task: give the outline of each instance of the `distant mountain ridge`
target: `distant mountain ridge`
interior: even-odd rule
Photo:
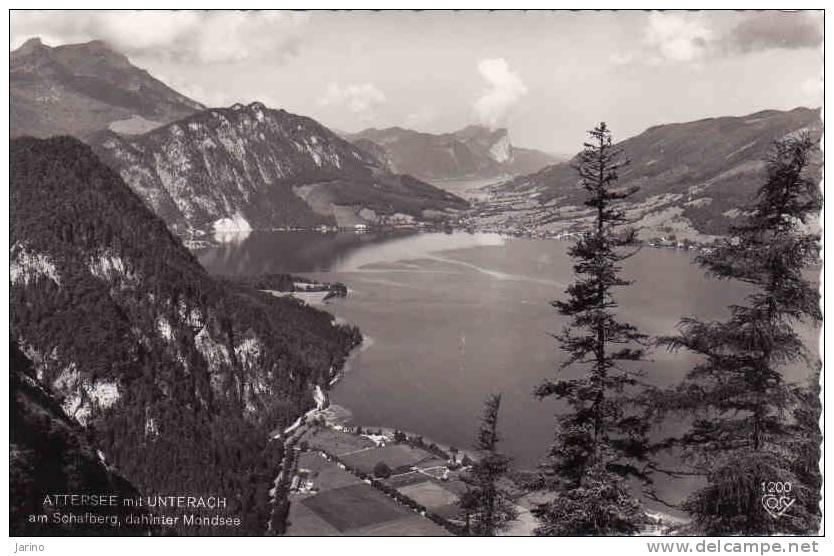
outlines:
[[[115,51],[101,41],[50,47],[34,37],[10,54],[10,125],[12,137],[27,135],[42,137],[58,135],[71,135],[81,138],[102,130],[111,129],[127,133],[141,132],[187,116],[205,108],[201,104],[175,91],[145,71],[133,65],[127,57]]]
[[[380,129],[373,128],[346,135],[347,139],[384,161],[393,172],[409,174],[428,181],[474,178],[488,178],[535,172],[543,167],[556,161],[556,157],[540,151],[518,148],[511,144],[509,132],[502,128],[493,130],[479,125],[472,125],[452,133],[438,134],[423,133],[399,127]]]
[[[617,143],[632,163],[621,170],[619,184],[624,187],[636,186],[641,189],[630,201],[636,226],[644,228],[644,234],[674,233],[678,235],[723,234],[745,207],[750,205],[764,178],[764,159],[773,142],[789,134],[806,130],[817,141],[822,131],[819,109],[797,108],[789,111],[767,110],[740,117],[718,117],[689,122],[654,126],[635,136]],[[523,198],[537,204],[539,209],[531,211],[529,219],[519,225],[535,228],[561,218],[570,219],[581,215],[584,192],[578,185],[578,178],[572,161],[549,166],[535,173],[511,179],[494,188],[496,202],[500,204]],[[818,150],[808,170],[818,174],[822,165]]]
[[[39,39],[32,39],[10,54],[11,136],[36,136],[73,135],[94,146],[100,158],[117,170],[133,190],[177,233],[243,230],[291,226],[336,225],[352,227],[358,224],[426,221],[442,219],[447,211],[467,209],[467,202],[412,177],[393,173],[373,155],[351,144],[312,119],[265,107],[262,103],[210,109],[174,91],[101,41],[54,47],[45,46]]]
[[[123,136],[110,132],[102,132],[90,140],[101,158],[119,172],[127,183],[176,231],[253,229],[324,224],[348,226],[391,218],[407,221],[432,220],[450,209],[464,209],[469,205],[461,199],[411,177],[391,173],[374,156],[344,140],[311,118],[271,109],[257,102],[251,104],[205,110],[141,135]]]

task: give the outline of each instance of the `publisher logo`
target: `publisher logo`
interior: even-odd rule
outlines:
[[[781,518],[796,501],[791,495],[792,486],[790,482],[774,481],[762,483],[762,489],[763,493],[762,500],[762,504],[765,510],[775,519]]]

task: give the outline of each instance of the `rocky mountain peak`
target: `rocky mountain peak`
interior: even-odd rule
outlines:
[[[453,132],[438,134],[422,133],[402,128],[368,129],[348,136],[357,146],[372,153],[396,172],[410,174],[426,180],[483,179],[536,171],[555,161],[554,156],[535,150],[518,148],[512,144],[509,131],[505,128],[492,129],[484,125],[473,124]]]
[[[496,141],[492,145],[489,150],[490,157],[497,162],[504,163],[511,161],[512,157],[512,147],[509,136],[506,130],[502,130],[504,133],[500,135]]]
[[[454,132],[454,135],[466,139],[489,139],[510,134],[506,128],[492,128],[479,124],[473,124]]]
[[[513,155],[513,147],[510,140],[509,131],[505,128],[500,128],[492,129],[486,126],[476,124],[467,127],[454,133],[455,136],[467,143],[473,143],[487,150],[487,154],[491,159],[500,164],[508,163],[512,161]]]
[[[50,46],[43,43],[40,37],[34,37],[29,39],[17,49],[11,52],[12,60],[19,62],[34,55],[46,55],[57,63],[64,65],[69,65],[81,63],[90,64],[105,62],[111,64],[115,64],[122,68],[132,67],[127,57],[115,50],[107,42],[100,40],[93,40],[85,43]]]
[[[129,134],[141,132],[184,117],[205,107],[200,104],[174,91],[142,69],[132,64],[128,58],[103,41],[97,40],[79,44],[69,44],[52,47],[46,45],[38,38],[32,38],[10,54],[10,124],[12,136],[30,135],[37,137],[47,137],[57,135],[71,135],[84,138],[106,129]]]
[[[460,209],[466,205],[462,200],[413,178],[395,175],[367,150],[351,144],[311,118],[269,108],[259,101],[245,105],[237,103],[225,108],[212,108],[142,134],[127,137],[109,133],[98,135],[94,141],[101,157],[121,173],[125,180],[175,231],[185,233],[189,230],[213,231],[233,225],[240,230],[304,225],[337,224],[344,227],[375,221],[382,214],[420,220],[447,209]]]
[[[47,48],[39,37],[32,37],[25,42],[17,49],[11,52],[12,56],[26,56]]]

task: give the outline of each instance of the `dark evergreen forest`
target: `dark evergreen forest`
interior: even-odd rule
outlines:
[[[361,338],[357,329],[336,325],[329,314],[307,308],[295,300],[276,298],[243,284],[211,279],[191,254],[111,169],[101,163],[88,146],[68,136],[43,140],[27,138],[13,140],[10,149],[10,200],[12,280],[10,291],[11,334],[37,369],[36,380],[86,422],[89,438],[137,490],[148,495],[186,494],[227,496],[231,507],[228,511],[244,518],[240,530],[223,533],[263,534],[268,518],[268,492],[282,456],[280,442],[269,442],[270,433],[287,425],[312,404],[312,386],[326,382]],[[119,399],[102,402],[95,393],[101,384],[117,390]],[[216,532],[209,528],[176,531],[206,534]]]

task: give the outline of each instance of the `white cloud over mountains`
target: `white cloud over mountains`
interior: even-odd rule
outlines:
[[[806,48],[821,48],[823,39],[822,12],[803,12],[805,13],[775,12],[754,13],[735,27],[731,35],[731,47],[735,50],[743,52],[773,48],[791,49]]]
[[[649,16],[644,39],[649,48],[655,50],[658,56],[665,60],[683,62],[699,59],[706,55],[710,47],[710,43],[714,38],[714,33],[701,20],[688,18],[675,14],[659,12],[653,12]]]
[[[625,65],[633,63],[656,65],[683,63],[696,63],[706,59],[774,49],[820,48],[822,43],[822,16],[816,12],[789,12],[769,11],[743,14],[735,25],[728,26],[725,19],[713,16],[708,12],[685,13],[681,12],[656,12],[648,14],[642,37],[642,47],[632,51],[611,53],[609,60],[612,65]]]
[[[418,130],[435,121],[438,117],[438,112],[433,106],[423,106],[407,115],[404,122],[405,126],[412,129]]]
[[[10,15],[11,25],[10,47],[15,48],[31,37],[38,36],[47,44],[53,45],[83,42],[96,39],[103,40],[127,55],[150,56],[174,60],[207,64],[251,60],[280,63],[297,52],[301,37],[301,31],[309,18],[307,14],[290,12],[196,11],[25,11],[13,10]]]
[[[335,82],[330,84],[325,94],[320,100],[320,105],[343,107],[366,121],[374,115],[376,108],[387,101],[386,94],[372,83],[354,84],[342,86]]]
[[[588,125],[588,114],[604,117],[621,134],[635,134],[656,123],[753,112],[763,108],[787,109],[820,105],[822,12],[730,11],[603,12],[599,11],[498,12],[314,11],[307,12],[163,11],[133,12],[70,11],[27,11],[10,12],[10,48],[16,48],[35,35],[51,46],[102,39],[176,90],[212,107],[257,100],[276,108],[310,116],[345,131],[399,125],[437,134],[476,123],[510,128],[518,145],[571,153]]]
[[[512,109],[528,91],[527,87],[519,76],[511,70],[507,62],[503,57],[493,59],[484,59],[479,62],[477,68],[479,73],[486,83],[486,87],[474,104],[474,110],[479,122],[492,128],[498,127],[505,124]]]

